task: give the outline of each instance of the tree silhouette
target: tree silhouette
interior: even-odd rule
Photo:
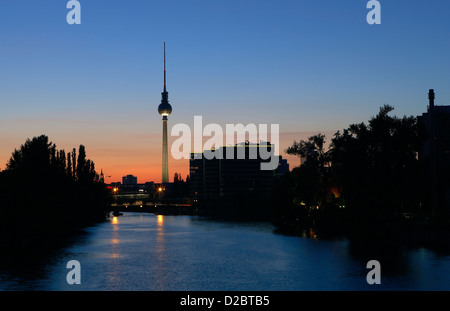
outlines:
[[[72,171],[73,173],[72,166],[72,157],[70,152],[68,152],[67,155],[67,163],[66,172],[67,176],[68,176],[72,178]]]
[[[86,159],[85,146],[80,146],[77,175],[74,179],[75,164],[73,160],[76,153],[74,148],[72,154],[68,153],[66,162],[66,154],[64,150],[57,150],[56,145],[49,141],[48,136],[42,135],[27,140],[19,149],[15,149],[7,164],[6,170],[0,172],[0,195],[2,216],[0,220],[0,232],[6,241],[5,245],[12,247],[19,246],[26,249],[41,246],[45,241],[50,242],[87,224],[104,219],[109,209],[108,193],[102,184],[98,183],[98,175],[95,171],[93,161]]]
[[[320,133],[309,137],[307,141],[301,139],[299,142],[295,141],[292,145],[285,149],[285,151],[287,154],[299,156],[301,158],[305,159],[310,162],[315,162],[323,169],[327,160],[327,155],[324,148],[325,140],[325,135]]]
[[[20,172],[27,171],[34,174],[44,171],[48,169],[50,165],[50,155],[51,147],[52,143],[48,141],[48,137],[41,135],[43,136],[36,137],[31,140],[27,139],[25,144],[20,147],[20,149],[15,149],[10,159],[7,164],[7,170],[16,172]]]
[[[76,150],[77,149],[73,148],[72,153],[72,176],[73,180],[76,180],[77,166],[77,161]]]
[[[332,140],[330,153],[334,179],[342,187],[342,194],[345,198],[350,216],[354,219],[358,219],[359,224],[364,225],[370,224],[381,228],[391,222],[395,214],[407,209],[415,209],[420,205],[422,197],[421,171],[417,156],[423,137],[420,127],[415,116],[399,118],[388,114],[395,109],[388,105],[381,107],[378,115],[370,119],[367,125],[363,123],[350,125],[349,129],[344,129],[343,133],[337,132]]]
[[[379,113],[366,123],[353,124],[342,131],[337,131],[332,139],[328,152],[324,149],[325,135],[319,134],[310,137],[305,141],[295,142],[284,152],[307,159],[301,167],[295,168],[282,179],[277,190],[283,193],[285,204],[279,213],[293,217],[307,219],[322,224],[322,227],[336,227],[336,223],[352,232],[372,231],[377,232],[384,230],[397,220],[402,212],[411,211],[424,214],[429,212],[424,208],[427,198],[423,164],[418,161],[417,154],[424,140],[423,129],[414,116],[400,118],[389,114],[395,109],[390,105],[381,106]]]

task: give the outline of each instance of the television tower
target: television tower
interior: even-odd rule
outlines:
[[[162,94],[161,92],[162,97],[161,102],[158,107],[158,113],[162,116],[163,126],[162,152],[162,183],[169,183],[168,166],[168,149],[167,132],[167,128],[168,116],[172,113],[172,108],[168,100],[168,93],[166,89],[166,68],[165,45],[165,41],[164,44],[164,86]]]

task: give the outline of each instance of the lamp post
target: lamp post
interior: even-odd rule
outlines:
[[[114,196],[114,200],[117,205],[117,193],[118,189],[119,188],[115,187],[113,189]]]
[[[165,189],[164,190],[163,186],[161,186],[158,188],[159,198],[160,203],[162,200],[163,192]]]

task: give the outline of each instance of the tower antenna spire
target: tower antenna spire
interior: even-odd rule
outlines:
[[[165,40],[164,42],[164,92],[166,92],[166,57],[165,44]]]

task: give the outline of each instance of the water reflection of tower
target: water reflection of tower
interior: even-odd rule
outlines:
[[[168,116],[172,113],[172,108],[168,100],[168,93],[166,89],[166,69],[165,46],[165,41],[164,43],[164,88],[162,94],[161,104],[158,107],[158,111],[161,116],[163,116],[162,120],[163,122],[163,129],[162,152],[162,183],[169,183],[168,166],[168,151],[167,132],[167,128]]]

